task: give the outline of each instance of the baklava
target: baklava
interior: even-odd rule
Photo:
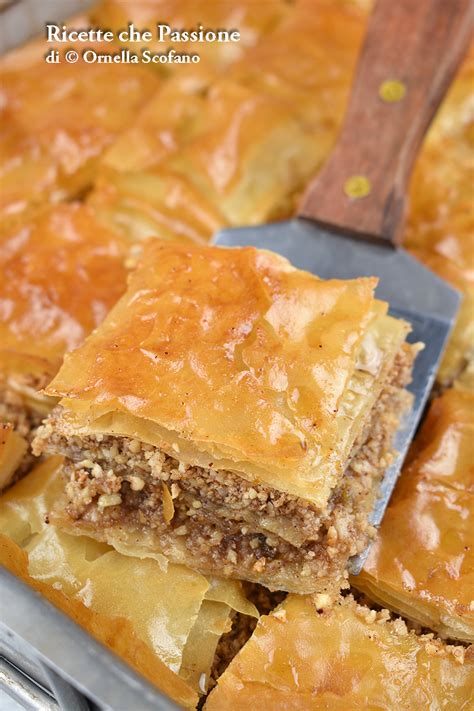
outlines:
[[[158,91],[138,116],[134,124],[120,136],[103,156],[94,186],[86,201],[104,223],[122,231],[134,241],[157,235],[161,238],[180,241],[207,242],[216,231],[227,223],[218,206],[207,199],[186,175],[181,175],[170,169],[169,160],[198,132],[198,139],[203,138],[203,128],[209,129],[209,117],[205,115],[206,95],[212,79],[205,75],[191,81],[185,76],[176,78]],[[162,111],[164,105],[170,107],[170,111]]]
[[[246,598],[239,581],[206,578],[186,567],[169,564],[162,556],[144,559],[122,554],[89,538],[69,536],[55,528],[48,520],[47,512],[56,499],[61,483],[58,473],[61,463],[59,458],[51,458],[41,464],[0,498],[0,562],[43,594],[48,599],[115,652],[185,708],[195,708],[200,694],[204,694],[208,686],[214,654],[220,638],[230,627],[233,614],[258,617],[256,607]]]
[[[176,233],[194,240],[208,240],[220,226],[256,224],[292,215],[296,199],[321,162],[320,136],[301,121],[290,104],[265,93],[224,78],[212,82],[206,77],[190,80],[183,76],[167,84],[145,108],[132,128],[125,132],[103,157],[94,189],[88,197],[88,202],[99,214],[130,231],[133,237]]]
[[[262,583],[271,588],[302,592],[339,588],[344,582],[347,559],[363,549],[372,530],[367,521],[382,474],[390,461],[392,436],[410,399],[405,389],[417,348],[406,343],[410,325],[387,315],[387,304],[374,299],[375,278],[325,281],[292,267],[284,258],[267,251],[179,245],[151,240],[129,282],[128,291],[81,347],[66,357],[61,370],[44,392],[62,401],[38,432],[34,451],[65,455],[65,504],[52,515],[70,533],[86,533],[108,543],[164,553],[174,562],[185,563],[198,570]]]
[[[474,460],[474,396],[472,392],[452,388],[434,401],[421,430],[413,445],[409,459],[385,515],[378,535],[361,574],[353,579],[353,585],[367,593],[373,599],[396,610],[420,624],[435,630],[444,637],[474,642],[474,483],[472,467]]]
[[[101,225],[87,206],[71,203],[44,208],[33,218],[0,231],[0,269],[2,276],[0,283],[0,422],[13,424],[17,435],[29,441],[34,430],[53,407],[54,401],[39,392],[59,370],[65,352],[78,346],[88,333],[96,327],[126,288],[126,261],[131,246],[121,234]]]
[[[43,38],[11,52],[0,60],[0,114],[1,120],[0,143],[0,220],[5,224],[50,202],[57,202],[82,196],[92,183],[98,159],[119,133],[133,123],[137,112],[153,94],[159,85],[159,79],[142,65],[120,64],[86,64],[79,55],[77,63],[66,63],[63,53],[72,46],[49,43]],[[90,18],[85,14],[70,21],[74,28],[90,26]],[[61,52],[60,63],[50,64],[45,61],[45,54],[55,49]],[[107,43],[96,43],[95,49],[99,51],[112,51]],[[82,43],[77,47],[79,54],[90,45]]]
[[[261,617],[253,635],[218,681],[217,688],[212,691],[204,707],[206,711],[219,711],[226,709],[245,711],[249,708],[288,709],[295,711],[342,711],[362,709],[413,711],[444,709],[467,711],[472,708],[474,683],[474,648],[443,644],[431,634],[419,635],[409,629],[401,618],[392,619],[387,610],[375,610],[355,602],[350,595],[331,605],[318,605],[308,596],[291,595],[271,615]]]
[[[192,69],[181,67],[143,109],[131,127],[122,133],[102,158],[97,178],[88,200],[102,220],[123,230],[134,239],[154,235],[170,239],[206,241],[221,227],[262,222],[291,215],[308,179],[316,172],[328,154],[341,120],[359,45],[363,35],[365,15],[353,6],[336,7],[333,2],[315,0],[286,10],[277,22],[271,21],[266,29],[226,71],[225,79],[205,61]],[[128,12],[139,15],[142,22],[158,15],[154,3],[130,3],[113,0],[102,4],[92,15],[103,22],[104,10],[111,11],[114,25]],[[240,14],[239,27],[249,7],[245,2],[226,8],[231,15]],[[160,4],[160,20],[178,10],[180,2]],[[266,3],[257,13],[274,15],[280,3]],[[255,5],[250,15],[257,16]]]

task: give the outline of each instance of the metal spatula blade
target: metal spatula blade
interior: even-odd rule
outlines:
[[[369,520],[377,526],[381,521],[431,388],[448,337],[454,322],[460,299],[457,292],[423,266],[396,244],[402,228],[407,188],[412,167],[422,139],[468,45],[474,21],[474,4],[469,0],[396,0],[378,0],[371,17],[359,61],[343,127],[329,159],[307,190],[295,219],[266,226],[224,230],[217,235],[215,243],[231,247],[250,245],[275,251],[287,257],[294,266],[313,272],[320,277],[349,279],[364,276],[377,276],[380,280],[376,296],[389,302],[392,314],[404,318],[412,325],[411,342],[424,342],[425,348],[416,359],[411,390],[414,396],[413,408],[400,425],[393,444],[399,455],[384,475],[379,498]],[[359,574],[368,551],[351,560],[350,573]]]
[[[216,244],[231,247],[252,246],[277,252],[289,259],[294,266],[312,272],[322,278],[350,279],[360,276],[376,276],[380,279],[376,294],[377,298],[388,301],[392,315],[405,319],[413,326],[408,341],[425,343],[425,349],[418,354],[414,367],[412,384],[408,388],[414,397],[413,407],[402,420],[393,443],[397,454],[391,466],[386,470],[377,501],[370,517],[370,523],[376,526],[381,522],[406,454],[421,416],[460,303],[460,294],[401,248],[391,249],[383,245],[358,241],[327,231],[306,220],[294,219],[260,227],[223,230],[216,235]],[[349,570],[353,574],[359,574],[369,550],[352,559]]]

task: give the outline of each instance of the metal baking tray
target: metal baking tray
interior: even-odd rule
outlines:
[[[178,708],[173,702],[65,615],[0,565],[0,688],[26,709],[33,711],[92,711],[100,709],[115,711],[172,711]],[[46,21],[62,21],[86,9],[92,0],[0,0],[0,55],[42,33]]]
[[[124,711],[172,711],[178,707],[166,696],[54,606],[0,565],[0,687],[26,709],[34,711],[96,711],[101,710]],[[0,55],[41,32],[46,21],[63,21],[90,6],[94,0],[0,0]],[[405,426],[409,431],[414,429],[413,418],[407,418]],[[390,472],[396,468],[396,461],[384,478],[386,483],[390,478]],[[363,558],[358,556],[351,561],[356,566]]]

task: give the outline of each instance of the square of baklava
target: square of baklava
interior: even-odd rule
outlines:
[[[31,440],[33,431],[54,406],[55,401],[39,392],[59,370],[65,352],[78,346],[88,333],[96,327],[126,288],[126,261],[130,244],[122,235],[100,225],[90,208],[75,202],[47,207],[28,220],[19,221],[16,226],[7,226],[0,231],[0,382],[0,422],[13,424],[17,436],[9,435],[9,443],[17,442],[17,465],[24,440]],[[0,489],[8,483],[16,468],[10,453],[8,469],[0,469]]]
[[[409,380],[415,348],[406,344],[409,324],[387,315],[387,305],[373,297],[377,279],[325,280],[294,268],[281,256],[252,248],[232,249],[150,241],[137,268],[130,277],[128,289],[99,328],[67,358],[45,393],[62,399],[35,438],[35,451],[64,454],[66,484],[63,504],[52,514],[69,532],[86,533],[108,542],[163,553],[173,561],[201,570],[263,583],[270,588],[302,592],[328,589],[343,584],[348,558],[363,549],[371,532],[368,520],[378,485],[391,456],[391,439],[409,399],[404,387]]]
[[[474,643],[474,393],[461,389],[449,389],[433,402],[421,429],[413,444],[405,466],[381,525],[378,538],[370,552],[361,574],[352,583],[368,594],[372,599],[397,611],[421,625],[435,630],[443,637]]]

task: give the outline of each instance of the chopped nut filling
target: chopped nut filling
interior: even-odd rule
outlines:
[[[348,558],[362,551],[375,530],[366,521],[373,504],[378,484],[391,458],[391,440],[410,397],[403,388],[409,378],[413,353],[408,349],[402,349],[386,386],[374,407],[364,432],[364,440],[356,443],[341,483],[334,491],[324,511],[294,496],[255,482],[250,482],[230,471],[186,465],[153,446],[127,437],[102,435],[67,438],[54,430],[54,414],[40,430],[35,445],[37,449],[64,454],[67,458],[64,471],[68,478],[66,513],[70,520],[77,522],[77,528],[101,537],[106,529],[123,527],[154,534],[162,552],[175,559],[176,546],[185,547],[185,562],[206,573],[216,572],[257,582],[264,581],[270,588],[309,592],[339,589],[345,582]]]
[[[0,379],[0,423],[8,423],[12,424],[16,432],[30,444],[36,434],[37,430],[45,416],[44,409],[35,409],[34,404],[22,393],[22,389],[34,393],[46,384],[49,378],[30,375],[16,375],[14,386],[8,379]],[[29,448],[9,484],[13,484],[30,470],[36,459]]]

